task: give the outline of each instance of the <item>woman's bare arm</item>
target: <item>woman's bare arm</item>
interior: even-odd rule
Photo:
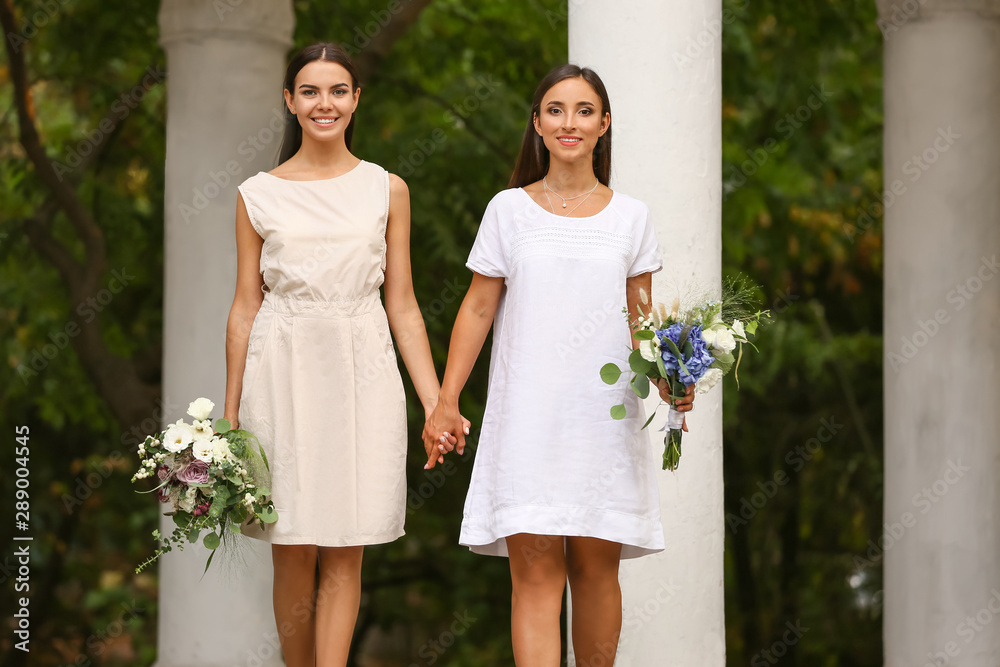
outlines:
[[[464,434],[459,422],[458,398],[481,351],[487,335],[491,327],[504,285],[504,277],[488,277],[474,272],[471,284],[461,306],[452,332],[446,369],[439,400],[437,407],[425,425],[423,437],[429,458],[427,467],[433,467],[437,459],[438,446],[442,444],[447,452],[453,448],[449,443],[439,443],[441,434],[446,432],[456,437],[458,453],[462,455],[465,445]]]
[[[439,385],[432,358],[424,321],[413,288],[410,255],[410,208],[408,188],[403,180],[394,174],[390,174],[390,194],[389,217],[386,233],[387,251],[384,290],[387,317],[402,358],[426,415],[431,413],[438,401]]]
[[[238,192],[236,219],[237,277],[235,294],[227,322],[226,339],[226,362],[227,372],[224,417],[231,422],[233,428],[237,428],[240,398],[249,340],[249,333],[263,299],[263,278],[259,269],[263,240],[252,226],[242,197]]]

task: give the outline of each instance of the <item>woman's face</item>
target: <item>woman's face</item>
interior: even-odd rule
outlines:
[[[285,100],[291,112],[296,115],[305,135],[309,136],[318,141],[329,141],[338,137],[342,137],[357,105],[361,90],[352,91],[352,80],[348,71],[340,64],[324,61],[313,61],[302,68],[295,77],[295,91],[285,90]]]
[[[584,159],[590,160],[598,139],[605,133],[610,125],[610,114],[601,114],[602,104],[597,92],[580,76],[559,81],[544,94],[539,113],[534,119],[534,126],[550,153],[551,158],[568,162]]]

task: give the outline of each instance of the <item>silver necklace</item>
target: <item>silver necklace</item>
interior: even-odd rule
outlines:
[[[548,194],[550,191],[562,200],[562,209],[567,207],[567,201],[583,197],[585,198],[572,209],[565,214],[566,217],[570,216],[576,209],[583,204],[596,189],[600,183],[599,179],[592,188],[588,191],[572,197],[564,197],[552,189],[548,186],[546,177],[543,177],[543,190],[545,193],[547,201],[553,214],[555,214],[554,207]]]

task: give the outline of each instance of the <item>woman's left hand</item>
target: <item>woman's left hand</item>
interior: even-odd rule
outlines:
[[[675,400],[671,397],[670,392],[669,384],[667,380],[661,379],[650,381],[658,388],[661,399],[669,405],[670,405],[678,412],[684,413],[692,410],[695,393],[695,389],[694,385],[687,385],[684,397]],[[683,431],[688,432],[685,418],[683,426]]]

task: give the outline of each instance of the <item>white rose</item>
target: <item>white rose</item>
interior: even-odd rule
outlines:
[[[188,414],[197,420],[204,420],[208,418],[214,406],[213,402],[206,398],[202,397],[190,403],[187,413]]]
[[[711,389],[722,379],[723,375],[722,371],[717,368],[711,368],[696,382],[695,389],[696,393],[701,394],[707,393]]]
[[[716,338],[717,334],[717,329],[709,327],[711,328],[704,328],[702,331],[702,337],[707,346],[711,348],[715,347]]]
[[[164,448],[169,451],[175,453],[185,450],[191,443],[194,439],[194,433],[193,428],[179,420],[169,426],[164,435]]]
[[[729,328],[724,325],[718,328],[715,339],[714,348],[720,350],[727,352],[734,350],[736,346],[736,342]]]
[[[213,459],[213,452],[214,448],[213,443],[209,440],[195,440],[192,450],[193,456],[197,459],[206,463],[212,463]]]
[[[733,327],[732,327],[734,335],[738,340],[745,341],[747,340],[745,331],[744,326],[741,320],[737,319],[733,321]]]
[[[640,341],[639,346],[640,353],[643,359],[654,363],[659,353],[659,341],[657,337],[652,338],[654,339]]]

